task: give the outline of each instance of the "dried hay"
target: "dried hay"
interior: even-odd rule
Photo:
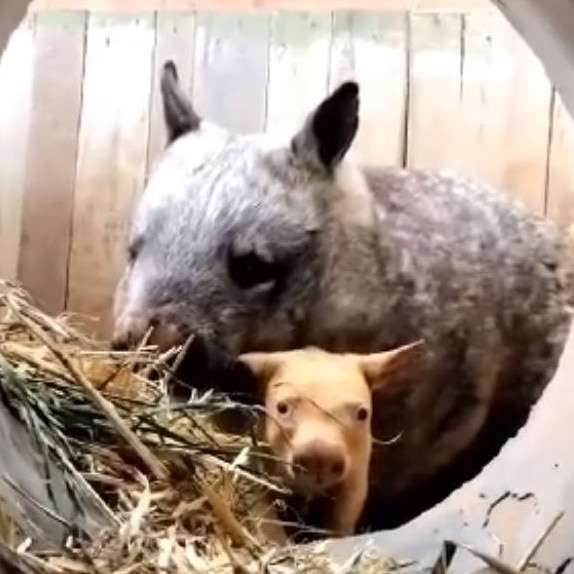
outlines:
[[[267,540],[262,532],[264,510],[275,494],[286,491],[280,480],[261,469],[262,452],[252,437],[227,436],[215,430],[208,417],[219,409],[229,407],[229,400],[209,393],[174,409],[167,401],[166,386],[170,373],[165,357],[150,347],[142,347],[135,352],[114,354],[73,327],[69,317],[51,318],[37,309],[24,291],[8,283],[0,283],[0,397],[20,419],[65,472],[69,488],[86,491],[112,517],[116,526],[101,533],[99,539],[86,541],[71,537],[60,554],[35,554],[5,511],[0,508],[0,559],[6,560],[6,549],[19,550],[11,554],[13,572],[48,574],[86,573],[117,574],[157,572],[212,573],[371,572],[385,573],[397,565],[391,560],[373,559],[363,554],[341,569],[332,564],[319,547],[278,546]]]

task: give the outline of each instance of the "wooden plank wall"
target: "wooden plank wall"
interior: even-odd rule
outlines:
[[[368,163],[457,169],[503,187],[537,212],[551,216],[563,227],[574,225],[574,126],[536,58],[500,14],[483,6],[467,10],[401,10],[399,0],[393,10],[288,12],[170,11],[89,12],[78,10],[40,10],[32,13],[13,37],[0,66],[0,277],[21,281],[43,307],[56,314],[66,309],[92,317],[95,332],[107,334],[114,286],[124,263],[124,248],[131,210],[165,142],[158,88],[158,72],[167,57],[177,60],[182,80],[202,114],[244,134],[264,129],[292,132],[314,105],[342,80],[353,77],[362,85],[362,125],[353,149],[356,155]]]

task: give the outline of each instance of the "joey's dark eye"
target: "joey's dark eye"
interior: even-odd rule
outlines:
[[[289,406],[286,402],[282,401],[279,401],[276,406],[278,414],[285,416],[289,411]]]
[[[250,289],[254,287],[275,281],[277,277],[277,266],[273,262],[265,260],[256,253],[252,251],[245,254],[236,254],[230,253],[228,259],[228,269],[230,277],[235,284],[241,289]]]
[[[356,416],[357,420],[361,422],[367,420],[369,413],[368,409],[364,407],[360,407],[357,411]]]

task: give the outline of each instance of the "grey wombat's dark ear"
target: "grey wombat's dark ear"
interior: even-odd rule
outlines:
[[[164,63],[161,75],[161,93],[164,115],[164,119],[167,131],[168,139],[168,145],[186,133],[197,130],[201,124],[201,119],[195,111],[190,100],[184,93],[179,82],[179,78],[177,68],[174,62],[170,60]]]
[[[314,165],[322,167],[330,171],[340,163],[350,148],[356,135],[359,125],[359,85],[351,80],[343,83],[318,105],[316,109],[308,116],[301,130],[296,134],[291,143],[293,153]]]

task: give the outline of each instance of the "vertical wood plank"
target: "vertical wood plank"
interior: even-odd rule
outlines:
[[[111,11],[115,13],[127,13],[139,10],[185,10],[191,7],[198,9],[210,9],[215,5],[218,10],[275,10],[279,11],[300,10],[307,10],[317,12],[323,12],[333,9],[347,9],[351,3],[350,0],[316,0],[311,3],[307,0],[219,0],[215,3],[211,0],[96,0],[33,0],[32,9],[36,10],[73,9],[85,8],[95,11]],[[488,9],[491,5],[490,0],[352,0],[353,8],[360,10],[370,10],[399,11],[409,9],[432,11],[469,11]]]
[[[335,12],[333,41],[331,56],[330,89],[348,79],[354,79],[359,82],[361,90],[360,128],[353,146],[359,159],[373,165],[401,165],[403,154],[403,139],[407,81],[407,13],[357,12]]]
[[[17,277],[21,229],[21,217],[24,193],[25,158],[28,140],[28,129],[34,54],[33,35],[33,17],[27,17],[13,34],[0,61],[0,241],[0,278],[16,281]]]
[[[408,137],[407,164],[412,167],[458,169],[460,165],[460,142],[462,45],[461,41],[462,19],[460,15],[452,14],[421,14],[413,13],[411,17],[411,54],[410,87],[408,117]]]
[[[154,61],[152,81],[152,95],[150,115],[150,129],[148,146],[147,169],[148,175],[165,148],[166,140],[166,134],[160,94],[160,73],[165,62],[169,59],[173,60],[177,65],[181,83],[191,98],[194,59],[195,17],[194,12],[158,12],[156,18],[156,41],[154,53]]]
[[[547,157],[551,110],[552,87],[541,63],[521,37],[504,19],[501,25],[506,25],[512,40],[512,48],[516,64],[516,71],[510,92],[511,102],[508,127],[506,165],[503,183],[504,187],[522,199],[526,205],[539,214],[543,214],[545,208]]]
[[[81,107],[86,15],[82,12],[43,12],[37,15],[35,38],[35,73],[30,114],[29,142],[26,164],[25,191],[22,219],[21,250],[19,265],[19,280],[44,309],[55,314],[64,311],[67,285],[67,274],[72,218],[79,121]]]
[[[556,222],[560,228],[567,230],[569,234],[574,235],[574,120],[567,111],[560,96],[556,94],[554,112],[548,176],[547,203],[547,215]]]
[[[101,320],[95,325],[90,325],[99,335],[108,335],[109,331],[114,289],[124,264],[127,232],[129,228],[134,202],[141,192],[145,178],[151,85],[152,56],[155,37],[154,20],[152,16],[114,17],[103,15],[92,15],[89,21],[84,84],[84,96],[81,120],[69,279],[69,310]]]
[[[331,14],[315,14],[278,12],[272,19],[271,32],[266,130],[288,138],[297,131],[307,115],[326,96],[328,87],[329,55],[331,39]]]
[[[461,119],[463,139],[461,147],[461,166],[467,173],[495,185],[503,185],[507,159],[507,131],[511,102],[510,98],[515,66],[511,53],[511,39],[498,14],[492,12],[464,17],[465,31],[464,35],[465,49],[463,68],[462,102],[464,111]]]
[[[268,75],[269,45],[269,16],[264,13],[254,13],[238,14],[231,12],[210,12],[198,14],[196,29],[196,54],[194,70],[194,102],[199,113],[204,117],[219,124],[224,128],[241,133],[251,133],[264,130],[266,113],[266,90]]]
[[[531,209],[540,214],[544,214],[547,158],[552,87],[541,64],[519,35],[499,12],[465,15],[465,56],[463,78],[463,101],[464,117],[461,123],[465,137],[461,150],[466,150],[462,165],[471,173],[476,174],[502,187],[520,199]]]

